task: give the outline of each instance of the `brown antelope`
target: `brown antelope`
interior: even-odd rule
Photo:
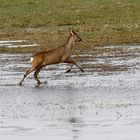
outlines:
[[[42,68],[48,65],[56,64],[61,63],[67,63],[72,64],[71,69],[70,69],[66,72],[70,72],[72,68],[73,65],[75,65],[83,72],[85,71],[71,58],[72,48],[75,44],[77,42],[79,42],[83,40],[71,29],[69,29],[70,35],[68,39],[64,45],[53,49],[45,52],[40,52],[36,54],[31,57],[31,64],[32,64],[31,68],[28,69],[25,73],[23,77],[19,83],[19,85],[22,85],[22,83],[26,77],[28,75],[32,72],[35,71],[34,73],[34,77],[37,82],[38,85],[42,84],[41,83],[38,77],[38,74]]]

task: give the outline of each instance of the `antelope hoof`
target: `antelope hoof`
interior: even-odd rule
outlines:
[[[66,73],[72,72],[71,71],[71,69],[70,69],[65,72]]]
[[[47,84],[47,81],[44,81],[44,84]]]
[[[38,85],[44,84],[41,82],[37,82],[37,86]]]
[[[42,84],[47,84],[47,81],[43,81],[45,82],[37,82],[37,86],[44,85]]]
[[[20,86],[22,86],[22,82],[21,82],[17,84]]]
[[[81,70],[82,72],[86,72],[82,69]]]

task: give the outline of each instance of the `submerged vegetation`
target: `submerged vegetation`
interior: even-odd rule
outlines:
[[[83,40],[84,41],[77,46],[78,49],[92,49],[96,46],[116,45],[133,44],[140,44],[140,16],[139,12],[140,6],[140,0],[76,0],[60,0],[12,0],[0,0],[0,40],[26,40],[31,43],[36,43],[40,45],[32,48],[7,48],[0,46],[0,52],[36,52],[42,50],[46,50],[56,46],[62,45],[67,39],[68,33],[68,28],[71,27],[76,30]]]

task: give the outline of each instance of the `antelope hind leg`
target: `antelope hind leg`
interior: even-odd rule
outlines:
[[[23,77],[19,83],[19,84],[21,87],[24,80],[27,76],[28,75],[33,71],[35,70],[33,68],[29,68],[31,69],[28,69],[25,73]]]
[[[38,85],[42,84],[42,81],[41,83],[38,77],[38,75],[40,71],[43,67],[44,66],[41,66],[35,71],[34,76],[35,80],[36,80]]]

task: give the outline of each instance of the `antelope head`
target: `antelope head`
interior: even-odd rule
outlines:
[[[75,31],[70,28],[69,30],[72,40],[72,44],[75,45],[75,42],[79,42],[82,41],[82,40]]]

